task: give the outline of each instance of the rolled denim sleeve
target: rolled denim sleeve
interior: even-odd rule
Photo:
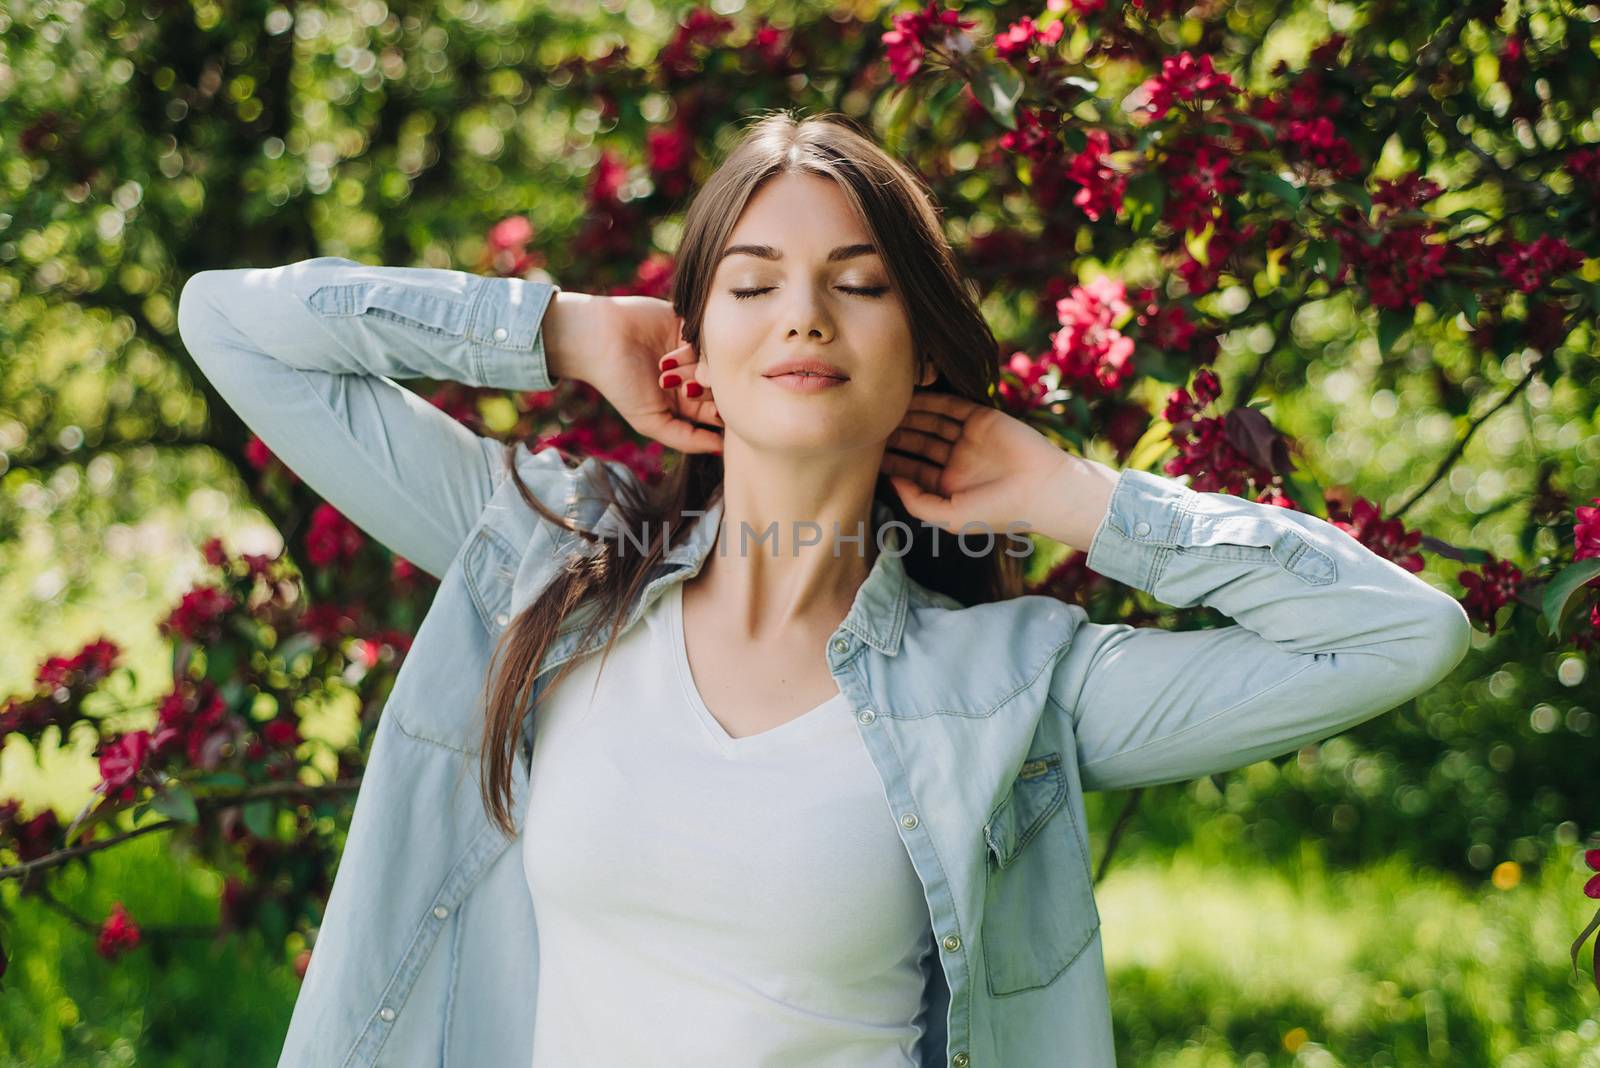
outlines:
[[[1194,491],[1175,480],[1129,468],[1120,473],[1087,555],[1087,567],[1176,607],[1210,606],[1236,622],[1228,627],[1189,631],[1093,623],[1077,608],[1078,626],[1053,668],[1049,697],[1072,717],[1084,789],[1114,789],[1186,780],[1278,756],[1356,725],[1431,688],[1459,663],[1470,645],[1471,623],[1458,601],[1367,548],[1337,526],[1311,515],[1220,493]]]
[[[369,266],[338,257],[320,257],[278,267],[211,270],[192,275],[182,290],[178,311],[180,337],[203,374],[238,415],[292,471],[367,533],[435,576],[443,575],[504,473],[501,442],[475,433],[393,379],[423,377],[485,387],[544,391],[552,387],[540,326],[557,285],[439,269]]]

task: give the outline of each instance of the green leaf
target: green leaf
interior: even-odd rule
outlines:
[[[1141,235],[1148,233],[1159,219],[1165,198],[1165,184],[1159,175],[1152,171],[1130,178],[1125,188],[1123,210],[1134,233]]]
[[[1150,471],[1158,460],[1171,448],[1170,434],[1172,429],[1172,424],[1164,419],[1157,417],[1130,451],[1124,466],[1144,471]]]
[[[270,802],[262,800],[249,803],[243,806],[242,816],[244,824],[250,833],[260,838],[272,838],[274,834],[273,806]]]
[[[238,662],[238,653],[234,645],[228,641],[207,647],[204,652],[206,663],[206,678],[220,685],[224,683],[233,676]]]
[[[1255,171],[1250,173],[1248,181],[1252,188],[1273,194],[1297,210],[1304,198],[1304,190],[1295,186],[1280,176],[1267,172]]]
[[[1015,107],[1022,93],[1023,85],[1021,78],[1014,70],[1004,66],[981,68],[972,82],[973,93],[985,109],[1007,130],[1016,130]]]
[[[1184,237],[1185,247],[1189,254],[1203,267],[1209,267],[1209,243],[1215,231],[1215,222],[1208,222],[1205,228],[1198,234],[1186,231]]]
[[[1364,213],[1370,213],[1373,203],[1369,192],[1361,185],[1351,182],[1338,182],[1331,186],[1332,190],[1344,196],[1353,203],[1361,207]]]
[[[949,106],[956,98],[965,84],[959,80],[951,79],[931,96],[927,104],[927,111],[931,123],[937,124],[947,111]]]
[[[188,781],[194,786],[210,786],[242,789],[248,785],[248,780],[241,774],[234,772],[218,772],[201,775]]]
[[[1552,578],[1546,587],[1543,600],[1543,611],[1550,628],[1552,637],[1559,637],[1566,618],[1581,600],[1580,592],[1589,581],[1600,575],[1600,557],[1591,557],[1575,563],[1564,569]]]
[[[1327,518],[1326,494],[1314,478],[1302,471],[1298,471],[1284,478],[1284,493],[1305,512],[1323,519]]]
[[[1336,276],[1340,267],[1341,255],[1338,243],[1332,239],[1320,239],[1310,243],[1308,250],[1313,259],[1318,263],[1323,274],[1330,280]]]
[[[1378,329],[1378,340],[1381,355],[1389,353],[1398,339],[1412,326],[1414,319],[1414,308],[1392,309],[1385,308],[1380,311]]]
[[[178,784],[169,787],[151,799],[151,808],[175,820],[187,823],[198,823],[198,812],[193,795],[186,785]]]
[[[1475,294],[1471,288],[1454,282],[1442,282],[1437,285],[1440,292],[1450,304],[1463,313],[1470,323],[1475,323],[1480,313],[1480,307]]]

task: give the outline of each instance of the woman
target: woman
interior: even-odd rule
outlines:
[[[998,350],[944,241],[926,187],[845,119],[773,114],[756,123],[697,195],[685,218],[672,299],[581,297],[548,284],[322,258],[273,269],[202,272],[184,288],[179,327],[202,371],[282,460],[367,531],[443,580],[381,719],[335,883],[284,1047],[282,1065],[427,1065],[1100,1066],[1115,1060],[1081,793],[1194,778],[1284,753],[1370,718],[1431,687],[1464,655],[1471,629],[1460,605],[1319,518],[1073,457],[991,404]],[[644,486],[620,465],[482,440],[389,378],[423,375],[503,388],[542,389],[565,377],[590,382],[636,428],[685,454],[659,486]],[[1238,622],[1220,629],[1179,632],[1090,623],[1080,607],[1017,592],[1019,528],[1087,550],[1089,567],[1176,606],[1207,604]]]

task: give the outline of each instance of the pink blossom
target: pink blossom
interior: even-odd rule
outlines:
[[[122,902],[118,901],[114,905],[110,914],[103,923],[98,935],[96,951],[107,960],[113,960],[140,944],[140,929],[129,915]]]

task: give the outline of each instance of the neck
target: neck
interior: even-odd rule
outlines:
[[[847,615],[857,591],[872,569],[878,552],[873,521],[873,494],[882,448],[867,454],[834,453],[823,459],[759,453],[733,447],[726,454],[722,489],[723,511],[717,538],[695,583],[698,595],[718,604],[718,614],[754,641],[812,627],[832,628]]]

